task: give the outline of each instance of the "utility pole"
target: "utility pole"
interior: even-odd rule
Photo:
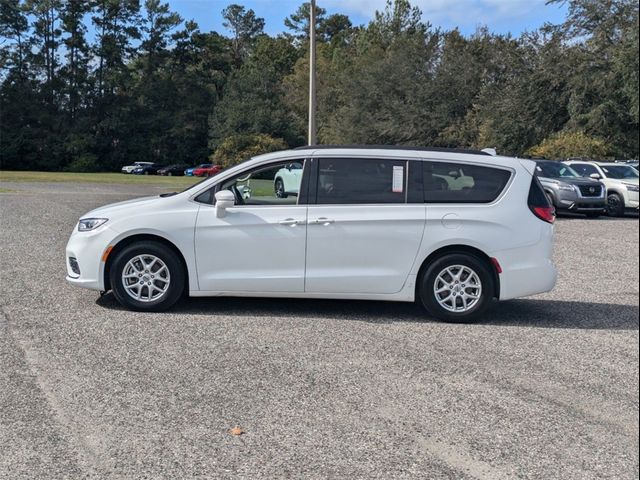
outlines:
[[[316,4],[315,0],[310,0],[310,55],[309,60],[310,64],[309,71],[309,97],[308,130],[308,145],[316,145],[316,34],[315,30],[316,18]]]

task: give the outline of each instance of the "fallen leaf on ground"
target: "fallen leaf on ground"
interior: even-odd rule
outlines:
[[[239,436],[245,433],[243,429],[239,427],[233,427],[235,428],[231,428],[229,431],[230,434],[235,436]]]

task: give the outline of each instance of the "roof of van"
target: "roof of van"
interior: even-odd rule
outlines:
[[[371,150],[389,150],[412,151],[439,152],[460,153],[464,154],[481,155],[486,156],[491,154],[483,151],[470,149],[451,148],[439,147],[421,147],[411,146],[389,145],[309,145],[294,148],[293,150],[311,150],[334,149],[348,149]]]
[[[373,155],[394,158],[414,158],[418,160],[459,161],[513,168],[521,165],[532,175],[535,171],[535,161],[501,156],[494,156],[487,153],[473,150],[437,148],[425,148],[394,146],[343,146],[319,145],[262,154],[255,157],[243,165],[258,164],[265,161],[295,158],[308,155],[316,156],[321,155],[336,157],[344,156],[365,157]]]

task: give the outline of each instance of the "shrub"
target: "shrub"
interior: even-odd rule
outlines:
[[[285,149],[287,148],[286,142],[279,138],[274,138],[266,134],[238,134],[224,138],[216,150],[210,157],[211,162],[222,166],[228,168],[257,155]]]
[[[539,144],[529,149],[526,153],[534,157],[540,157],[550,159],[566,159],[572,157],[576,157],[598,159],[602,159],[610,155],[610,148],[605,141],[599,138],[590,136],[582,132],[558,132],[545,139]]]

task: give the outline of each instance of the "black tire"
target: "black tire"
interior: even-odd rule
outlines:
[[[493,273],[487,262],[473,255],[465,253],[451,253],[438,258],[430,264],[419,280],[418,287],[418,296],[421,303],[428,312],[435,317],[446,322],[459,323],[466,323],[471,322],[479,318],[491,304],[495,296],[495,287]],[[456,312],[446,309],[438,302],[434,288],[438,277],[446,268],[459,265],[467,267],[474,271],[479,279],[481,287],[481,292],[479,298],[469,310],[462,312]]]
[[[282,180],[283,179],[277,178],[274,185],[275,194],[277,198],[287,198],[288,196],[285,191],[284,184]]]
[[[615,217],[620,217],[624,216],[625,208],[624,200],[620,194],[616,193],[610,193],[607,198],[608,206],[608,215]]]
[[[152,241],[145,241],[130,244],[117,254],[110,267],[110,284],[114,295],[121,304],[129,309],[139,311],[164,311],[173,306],[181,297],[185,291],[186,279],[186,273],[183,265],[173,250],[161,243]],[[153,255],[162,261],[169,271],[170,279],[166,292],[158,299],[145,302],[134,299],[127,291],[123,285],[122,274],[128,262],[138,256]]]

